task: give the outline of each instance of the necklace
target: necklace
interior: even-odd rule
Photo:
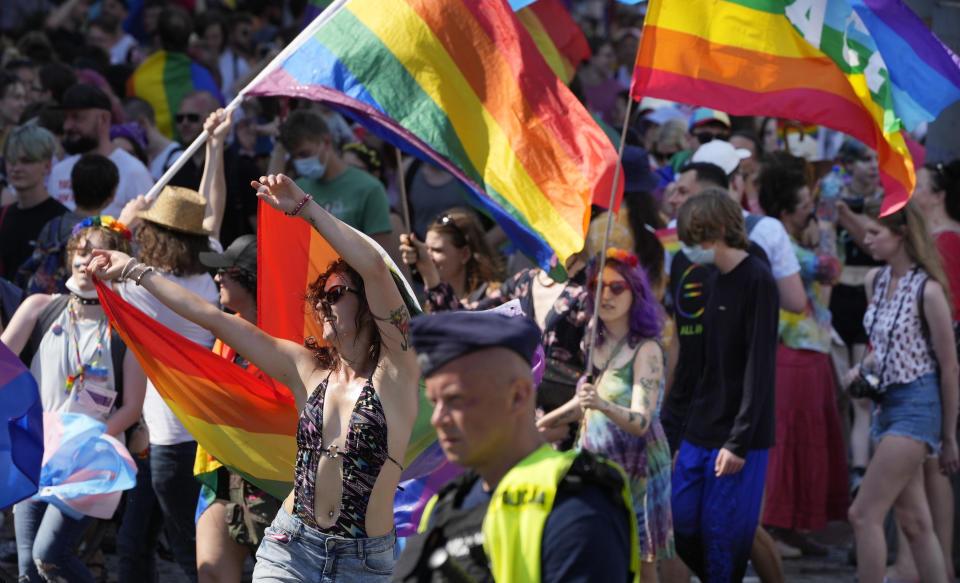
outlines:
[[[99,364],[102,357],[105,326],[107,320],[106,315],[102,316],[98,322],[97,339],[97,343],[95,351],[95,360],[86,364],[84,364],[80,354],[79,341],[79,333],[76,315],[73,300],[78,298],[73,298],[68,303],[67,307],[73,338],[77,365],[76,372],[67,377],[65,385],[65,392],[68,394],[72,391],[76,383],[82,381],[85,371]]]
[[[84,298],[74,293],[71,293],[72,299],[78,302],[82,305],[88,306],[91,305],[100,305],[99,297],[89,298]]]

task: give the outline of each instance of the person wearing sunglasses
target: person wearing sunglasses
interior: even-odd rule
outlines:
[[[287,175],[268,175],[251,183],[260,199],[276,209],[308,222],[341,257],[315,279],[308,292],[309,307],[322,329],[322,339],[309,338],[304,345],[270,336],[246,320],[230,316],[141,264],[130,265],[128,256],[117,253],[101,253],[92,267],[102,279],[116,279],[122,272],[171,309],[214,334],[270,377],[290,389],[300,413],[293,488],[258,547],[253,581],[299,581],[315,579],[321,564],[335,565],[337,577],[347,580],[388,581],[395,562],[396,535],[393,516],[393,499],[402,469],[400,462],[404,457],[418,409],[418,366],[408,338],[410,315],[404,299],[380,253],[363,236],[322,208]]]
[[[665,315],[648,284],[646,275],[635,254],[620,249],[607,249],[599,305],[594,304],[598,269],[595,262],[588,269],[587,317],[595,310],[599,313],[595,357],[596,368],[581,380],[575,395],[570,401],[541,418],[537,425],[545,432],[577,420],[581,421],[578,448],[600,453],[619,464],[628,476],[638,527],[642,581],[657,581],[656,561],[675,557],[670,499],[671,458],[669,446],[659,419],[659,411],[665,380],[665,355],[658,339],[662,332]]]
[[[401,236],[401,256],[408,265],[415,266],[423,278],[427,294],[426,311],[441,311],[442,307],[451,303],[451,293],[465,309],[474,309],[479,301],[491,295],[499,286],[503,279],[503,268],[500,256],[493,251],[485,239],[482,227],[474,212],[467,208],[455,207],[440,215],[429,227],[424,242],[420,242],[414,233]]]

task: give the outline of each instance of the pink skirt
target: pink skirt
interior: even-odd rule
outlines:
[[[815,351],[791,349],[780,343],[777,355],[776,388],[776,445],[770,450],[766,480],[766,501],[762,524],[772,527],[803,530],[823,530],[829,520],[846,520],[849,503],[849,482],[846,449],[842,436],[841,424],[836,404],[834,379],[829,355]]]

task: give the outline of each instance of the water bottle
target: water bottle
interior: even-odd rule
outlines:
[[[840,169],[839,165],[834,165],[829,173],[821,179],[820,192],[820,199],[817,209],[817,216],[819,220],[820,232],[820,251],[833,257],[837,257],[836,240],[837,200],[844,188],[844,182],[840,174]]]

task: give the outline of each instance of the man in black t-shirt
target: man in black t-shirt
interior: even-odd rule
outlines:
[[[711,188],[685,202],[678,215],[678,234],[684,254],[693,264],[716,266],[713,275],[704,268],[702,279],[676,283],[683,301],[694,299],[701,290],[695,284],[712,284],[706,304],[691,314],[692,306],[678,305],[689,317],[702,309],[702,365],[692,395],[672,482],[672,503],[677,551],[688,566],[705,582],[736,581],[743,577],[758,521],[764,484],[768,450],[774,443],[774,392],[779,303],[776,283],[764,261],[748,252],[749,245],[742,214],[725,190]],[[679,323],[681,339],[686,325],[690,336],[698,334],[697,323]]]

